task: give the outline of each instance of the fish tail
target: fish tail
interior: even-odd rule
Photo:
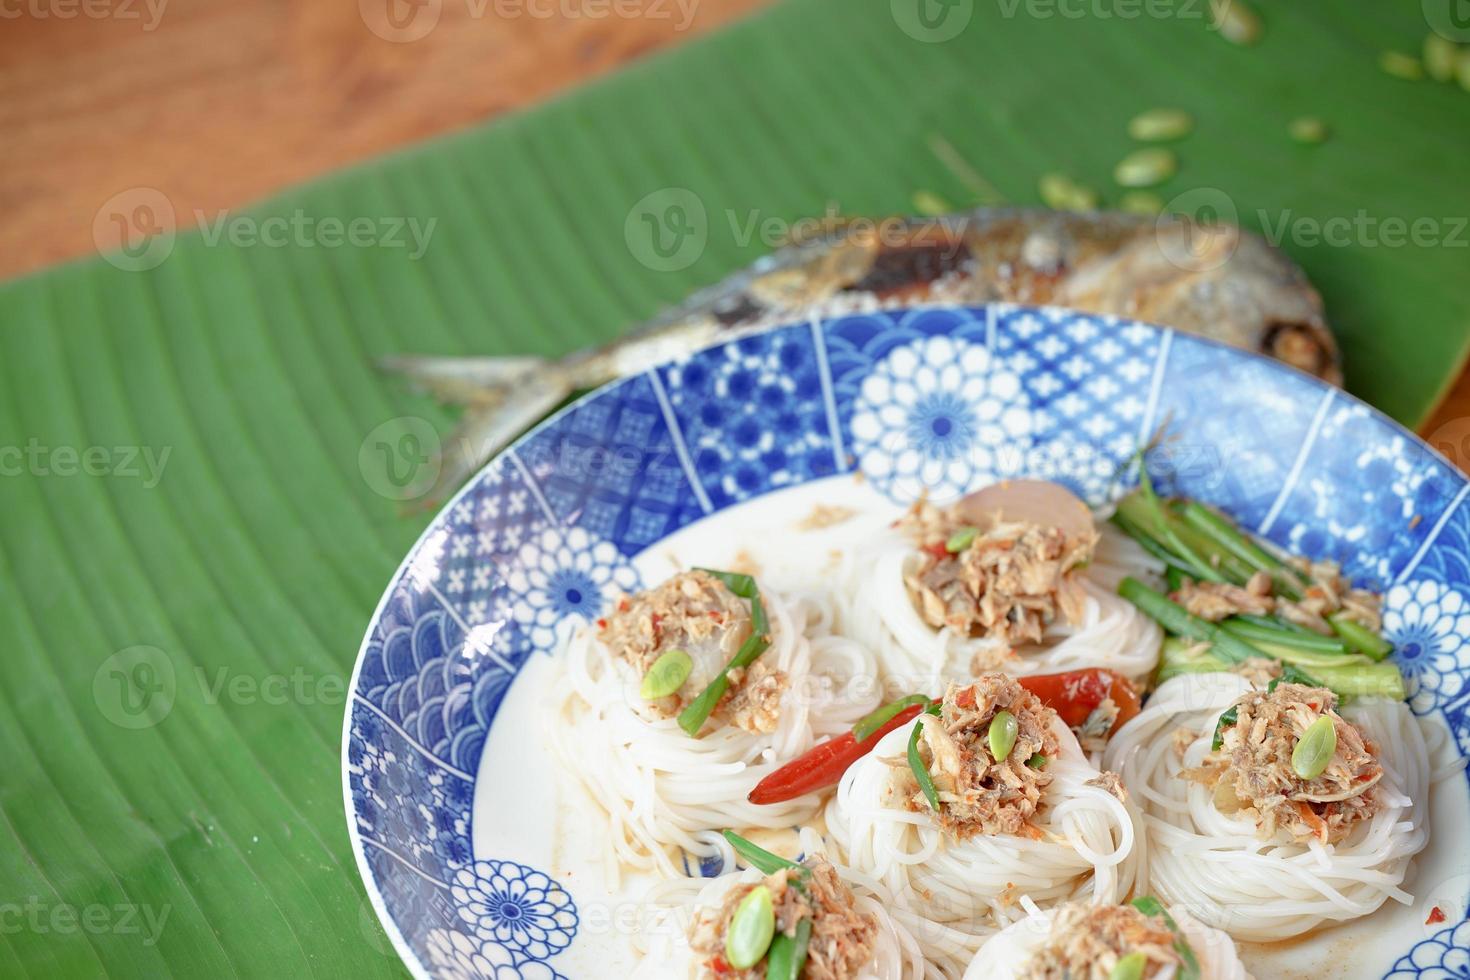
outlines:
[[[444,358],[407,356],[382,359],[379,367],[406,377],[416,386],[444,402],[466,406],[455,428],[443,439],[429,471],[435,479],[417,488],[404,508],[411,511],[438,507],[492,458],[569,397],[575,391],[572,377],[563,367],[546,359],[531,357]]]
[[[532,356],[464,357],[429,355],[398,355],[381,358],[377,362],[380,369],[403,377],[416,387],[444,403],[466,405],[492,404],[503,400],[522,383],[533,381],[536,374],[551,366],[546,359]]]

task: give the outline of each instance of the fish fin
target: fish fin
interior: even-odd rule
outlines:
[[[403,376],[415,386],[444,403],[467,405],[494,405],[505,401],[513,386],[533,380],[533,373],[546,367],[548,363],[544,358],[530,356],[472,357],[400,355],[381,358],[377,363],[382,370]]]
[[[535,371],[524,383],[505,388],[499,401],[469,405],[452,431],[443,439],[438,455],[439,468],[435,480],[415,496],[408,509],[413,510],[437,507],[450,498],[462,484],[526,430],[531,427],[572,393],[572,384],[563,371]]]

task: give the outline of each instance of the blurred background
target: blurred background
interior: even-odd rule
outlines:
[[[1374,231],[1385,218],[1437,222],[1425,238],[1440,255],[1460,256],[1450,200],[1426,198],[1430,213],[1396,200],[1393,186],[1454,170],[1465,149],[1456,121],[1470,69],[1458,50],[1470,37],[1464,0],[1430,0],[1378,10],[1359,4],[1336,18],[1205,0],[865,0],[846,9],[810,2],[785,5],[822,11],[821,36],[780,38],[777,16],[752,27],[726,66],[736,89],[758,78],[760,94],[830,100],[816,144],[867,103],[864,87],[896,70],[933,74],[889,89],[909,101],[907,119],[882,119],[890,149],[931,158],[936,139],[980,149],[948,164],[949,197],[897,183],[867,199],[889,213],[915,210],[915,203],[1037,203],[1036,177],[1117,145],[1126,113],[1196,88],[1205,94],[1199,125],[1222,143],[1184,147],[1191,169],[1160,189],[1167,203],[1206,181],[1230,194],[1243,226],[1272,229],[1292,258],[1331,249],[1341,270],[1363,249],[1419,255],[1418,239],[1397,248]],[[118,233],[146,236],[179,226],[195,230],[302,181],[534,106],[574,87],[773,7],[773,0],[364,0],[302,5],[264,0],[11,0],[0,22],[0,82],[5,98],[6,221],[0,228],[0,277],[13,277],[115,246]],[[1370,335],[1441,333],[1440,326],[1354,322],[1353,299],[1328,294],[1329,314],[1347,318],[1348,347],[1367,350],[1368,358],[1349,358],[1350,386],[1430,436],[1470,409],[1470,386],[1452,390],[1464,349],[1431,344],[1417,363],[1432,366],[1403,408],[1377,397],[1362,362],[1379,353],[1404,356]],[[775,60],[819,59],[824,46],[877,44],[869,64],[820,93]],[[858,199],[841,168],[820,170],[834,191],[813,214],[849,209]],[[1231,169],[1230,153],[1255,150],[1246,169],[1278,181],[1270,200],[1247,197],[1252,173]],[[1463,461],[1465,431],[1442,431],[1439,446]],[[1419,102],[1425,122],[1412,145],[1395,140],[1394,129],[1408,129]],[[1335,241],[1324,221],[1352,222],[1359,210],[1369,219]],[[931,60],[890,61],[881,53],[917,45]],[[1462,303],[1435,313],[1470,333]],[[922,143],[904,143],[907,123],[931,123]],[[1289,146],[1294,123],[1297,143],[1337,142],[1310,155]],[[753,106],[740,125],[777,123]],[[885,31],[873,35],[864,8],[879,12]]]
[[[239,207],[300,181],[439,134],[453,132],[534,103],[652,52],[700,35],[768,4],[764,0],[668,0],[666,16],[617,15],[610,4],[490,0],[372,0],[298,4],[275,0],[74,0],[12,0],[0,20],[0,90],[6,92],[4,130],[8,182],[0,199],[11,218],[0,230],[0,275],[6,278],[95,251],[91,222],[102,202],[126,187],[151,186],[165,193],[178,211]]]
[[[1348,389],[1422,434],[1463,469],[1470,460],[1470,169],[1470,1],[1306,3],[1187,0],[66,0],[0,0],[0,450],[24,450],[25,472],[0,484],[0,738],[0,886],[39,908],[123,908],[168,919],[142,942],[136,929],[0,929],[0,976],[400,976],[401,968],[363,896],[342,813],[340,744],[346,681],[382,587],[430,517],[403,502],[363,453],[372,436],[411,421],[444,434],[456,414],[377,369],[377,359],[397,353],[558,355],[601,343],[779,246],[801,218],[936,212],[986,205],[1126,206],[1232,219],[1282,248],[1321,292],[1344,358]],[[1142,190],[1118,170],[1143,145],[1129,123],[1158,108],[1188,117]],[[283,681],[284,698],[219,693],[234,679]]]

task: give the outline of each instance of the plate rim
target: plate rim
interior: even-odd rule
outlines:
[[[996,311],[1031,313],[1052,317],[1087,317],[1117,329],[1138,324],[1169,340],[1179,337],[1214,349],[1215,355],[1263,366],[1269,371],[1305,380],[1315,393],[1330,393],[1366,410],[1377,422],[1384,423],[1443,465],[1451,473],[1457,489],[1446,504],[1444,516],[1449,517],[1470,491],[1470,476],[1419,434],[1351,392],[1278,359],[1188,331],[1131,317],[1099,313],[1052,304],[997,302],[979,304],[933,303],[811,316],[732,334],[674,356],[653,360],[636,373],[626,375],[588,391],[557,409],[494,454],[435,512],[392,573],[366,625],[347,688],[343,718],[340,763],[344,811],[354,861],[368,899],[395,952],[416,980],[433,980],[433,974],[424,966],[387,908],[358,829],[354,805],[350,756],[353,722],[353,704],[357,700],[361,674],[375,629],[424,544],[438,531],[458,503],[478,488],[489,471],[508,455],[581,408],[634,383],[661,368],[683,363],[702,353],[734,345],[753,337],[805,327],[818,330],[841,320],[883,316],[906,316],[927,311],[960,311],[989,318]],[[708,511],[706,518],[744,501]],[[1433,548],[1437,533],[1426,541],[1425,554]],[[478,761],[472,776],[479,780]]]

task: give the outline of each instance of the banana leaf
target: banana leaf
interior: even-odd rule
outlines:
[[[271,217],[316,228],[257,240],[191,217],[162,252],[73,263],[0,287],[0,744],[0,879],[6,886],[0,976],[387,976],[403,972],[363,897],[342,814],[338,758],[345,682],[380,589],[427,519],[400,515],[397,476],[374,461],[385,445],[416,464],[420,422],[442,433],[452,417],[373,368],[374,358],[398,352],[555,354],[598,342],[772,248],[785,223],[807,215],[907,212],[917,192],[963,207],[989,197],[1034,204],[1040,174],[1060,170],[1116,201],[1111,169],[1132,147],[1125,125],[1140,110],[1173,104],[1196,116],[1163,199],[1207,187],[1223,194],[1248,228],[1287,228],[1282,244],[1322,289],[1345,352],[1348,387],[1411,425],[1423,419],[1463,362],[1470,333],[1463,216],[1470,213],[1470,95],[1448,84],[1393,79],[1376,67],[1382,47],[1416,50],[1427,29],[1418,4],[1281,4],[1264,10],[1261,42],[1238,47],[1210,29],[1206,3],[908,3],[904,0],[795,0],[544,106],[299,188],[232,218],[262,231]],[[1312,245],[1301,230],[1359,212],[1380,223],[1378,235]],[[1430,219],[1433,241],[1385,244],[1381,221]],[[1321,116],[1333,133],[1321,146],[1294,143],[1286,127],[1300,115]],[[331,244],[324,220],[369,219],[373,240]],[[407,228],[432,229],[419,256]],[[975,172],[939,157],[947,146]]]

